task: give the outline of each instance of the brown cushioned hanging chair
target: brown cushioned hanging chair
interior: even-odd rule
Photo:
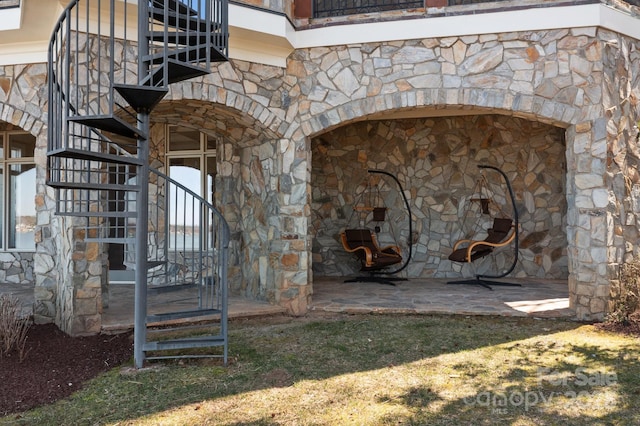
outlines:
[[[454,244],[453,251],[449,256],[449,260],[457,262],[472,262],[493,252],[494,248],[505,246],[511,243],[514,239],[516,235],[515,228],[513,224],[513,220],[509,218],[494,218],[493,224],[491,228],[487,230],[487,236],[484,240],[463,239],[458,241]]]
[[[342,243],[345,250],[358,256],[361,262],[361,271],[376,271],[402,262],[403,259],[397,246],[388,246],[381,248],[378,246],[375,235],[368,229],[347,229],[340,234]]]
[[[507,188],[512,209],[512,217],[494,217],[491,228],[487,230],[487,235],[483,240],[463,239],[456,242],[453,247],[453,252],[447,257],[450,261],[469,263],[491,254],[495,248],[513,245],[513,259],[511,264],[505,271],[495,274],[479,274],[472,280],[465,279],[447,282],[450,284],[478,284],[491,290],[491,286],[520,286],[520,284],[497,281],[486,279],[502,278],[507,276],[514,270],[518,260],[519,240],[519,218],[513,190],[506,174],[498,168],[490,165],[477,165],[481,169],[487,169],[496,171],[501,175]],[[483,212],[487,214],[488,200],[482,197],[474,200],[482,203]]]

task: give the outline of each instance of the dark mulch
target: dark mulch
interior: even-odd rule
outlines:
[[[25,358],[21,363],[16,350],[0,358],[0,415],[21,412],[37,406],[48,404],[68,396],[82,387],[83,383],[101,373],[124,363],[131,359],[133,352],[133,341],[131,332],[115,335],[101,335],[73,338],[60,331],[54,324],[31,326],[28,333]]]
[[[596,327],[604,331],[615,333],[622,334],[635,337],[640,337],[640,319],[635,319],[630,321],[624,322],[607,322],[596,324]]]

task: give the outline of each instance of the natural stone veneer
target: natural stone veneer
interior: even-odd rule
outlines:
[[[315,226],[320,213],[311,214],[311,202],[322,175],[312,178],[312,148],[319,150],[324,138],[377,126],[380,140],[413,144],[389,153],[390,165],[382,162],[368,139],[359,134],[335,149],[359,151],[354,163],[361,169],[371,161],[379,168],[390,167],[405,179],[438,180],[434,166],[453,176],[473,176],[474,163],[491,159],[510,172],[519,189],[517,194],[524,216],[525,253],[518,274],[562,277],[566,258],[571,305],[579,319],[600,319],[606,314],[610,281],[616,279],[618,264],[640,254],[638,242],[640,178],[637,167],[640,155],[634,125],[639,119],[640,42],[597,28],[572,29],[400,41],[296,50],[290,55],[286,69],[235,60],[215,67],[213,74],[173,86],[167,99],[153,112],[154,123],[174,123],[197,128],[220,137],[217,204],[231,223],[234,238],[231,268],[233,291],[279,303],[295,314],[304,314],[312,293],[312,241],[321,228]],[[103,271],[101,249],[83,244],[70,219],[53,216],[55,192],[46,186],[45,65],[0,67],[0,119],[37,135],[37,245],[34,260],[37,318],[54,321],[75,334],[95,332],[100,324]],[[449,244],[448,230],[437,230],[420,220],[417,260],[409,273],[417,275],[458,272],[439,260]],[[424,188],[411,187],[411,200],[422,200],[416,212],[440,218],[449,204],[447,192],[433,202]],[[551,154],[537,152],[519,132],[532,131],[536,136],[536,145],[556,149],[561,145],[560,129],[564,129],[565,153],[558,152],[557,168],[566,161],[566,172],[552,171]],[[473,151],[475,143],[494,142],[500,145]],[[396,117],[447,117],[395,122]],[[429,134],[434,131],[447,136],[446,145]],[[471,185],[460,182],[456,187],[461,194]],[[363,120],[384,120],[378,123],[351,125]],[[412,127],[426,135],[423,139],[410,132]],[[555,202],[562,192],[562,180],[566,200]],[[551,190],[553,201],[539,194]],[[477,123],[489,125],[481,135]],[[442,222],[442,226],[453,226],[453,219]],[[470,152],[448,152],[453,147]],[[337,133],[328,133],[348,124]]]
[[[480,195],[473,191],[481,174],[478,165],[485,164],[500,168],[509,176],[516,198],[520,224],[520,258],[514,276],[554,278],[567,278],[566,238],[564,218],[566,214],[564,129],[508,116],[477,115],[469,117],[388,120],[365,122],[348,125],[314,138],[312,142],[313,167],[312,172],[312,228],[315,234],[313,257],[314,273],[321,275],[343,275],[357,272],[357,266],[350,262],[353,256],[344,252],[337,234],[346,227],[362,226],[359,213],[353,213],[353,204],[364,189],[361,182],[369,180],[366,169],[381,169],[396,175],[403,184],[413,215],[413,255],[407,271],[408,277],[450,277],[469,276],[484,267],[487,273],[503,272],[512,263],[512,247],[498,251],[491,265],[478,264],[461,266],[447,260],[454,242],[461,237],[462,230],[477,232],[476,238],[482,238],[492,218],[481,214],[479,204],[469,199]],[[391,244],[397,239],[407,255],[408,221],[404,212],[404,204],[393,181],[380,185],[380,198],[375,190],[370,198],[390,208],[387,223],[367,223],[369,227],[384,225],[379,239]],[[484,195],[493,195],[495,203],[491,208],[493,215],[513,217],[507,196],[507,189],[500,175],[495,172],[485,172],[485,176],[490,187]]]

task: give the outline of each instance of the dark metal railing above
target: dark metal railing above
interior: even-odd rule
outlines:
[[[313,0],[313,17],[317,18],[336,17],[346,15],[365,13],[372,13],[416,8],[420,8],[424,7],[424,0]]]
[[[322,18],[337,17],[356,14],[369,13],[375,13],[399,10],[406,10],[435,7],[439,8],[443,7],[458,6],[471,6],[476,4],[510,2],[515,4],[519,3],[514,0],[448,0],[444,1],[432,0],[310,0],[312,9],[312,18]],[[575,4],[594,3],[602,2],[607,4],[608,0],[576,0]],[[635,6],[640,6],[640,0],[625,0],[621,2]],[[545,6],[551,6],[554,2],[550,2]],[[570,2],[557,2],[565,4]]]

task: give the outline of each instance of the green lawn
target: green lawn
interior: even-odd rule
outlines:
[[[496,317],[355,315],[323,318],[275,318],[230,322],[230,365],[224,368],[214,359],[159,363],[141,371],[120,367],[98,378],[67,400],[22,414],[0,418],[0,424],[63,425],[176,425],[199,424],[226,425],[541,425],[640,425],[640,339],[600,331],[594,326],[567,321]]]

